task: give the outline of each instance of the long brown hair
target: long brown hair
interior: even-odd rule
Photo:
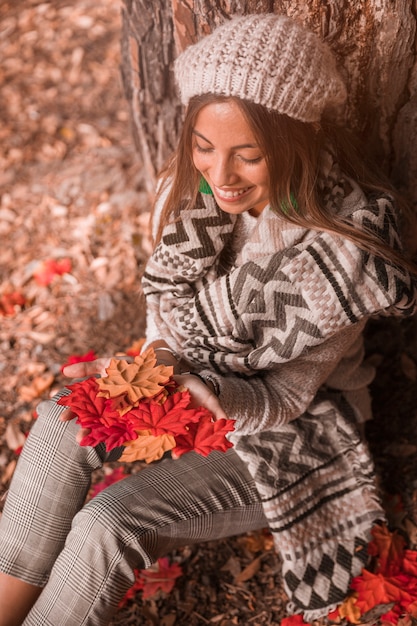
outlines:
[[[194,166],[192,155],[192,133],[200,110],[211,103],[232,100],[239,106],[254,134],[264,155],[269,172],[271,209],[287,220],[307,228],[333,233],[350,240],[362,249],[391,261],[395,264],[408,267],[413,273],[417,273],[417,266],[402,252],[392,248],[372,231],[358,228],[351,220],[327,209],[320,192],[319,185],[323,150],[330,147],[342,172],[357,182],[365,193],[384,193],[394,199],[401,209],[402,218],[411,221],[413,217],[405,202],[376,168],[369,165],[359,151],[353,137],[343,128],[323,119],[320,125],[301,122],[247,101],[209,94],[190,99],[176,151],[172,156],[163,172],[156,203],[166,194],[155,241],[160,239],[164,224],[177,218],[182,210],[193,207],[197,197],[201,176]]]

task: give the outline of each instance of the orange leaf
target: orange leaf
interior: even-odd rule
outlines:
[[[131,462],[139,460],[143,460],[149,463],[153,461],[158,460],[163,456],[165,452],[174,448],[176,444],[174,437],[168,434],[153,436],[150,430],[144,430],[142,431],[138,431],[138,438],[126,444],[125,450],[120,458],[120,462]]]
[[[132,405],[143,398],[149,398],[160,392],[164,384],[167,383],[173,372],[172,366],[156,365],[156,357],[153,349],[149,349],[142,354],[135,357],[134,363],[128,363],[124,360],[112,359],[110,364],[106,371],[108,375],[97,380],[98,385],[100,389],[99,395],[111,398],[125,395]]]
[[[141,339],[134,341],[133,344],[126,349],[126,354],[130,356],[136,356],[140,354],[143,346],[145,342],[145,338],[141,338]]]
[[[234,583],[240,583],[245,582],[249,580],[259,571],[262,559],[262,555],[252,560],[239,574],[235,576]]]
[[[42,395],[51,386],[54,381],[54,376],[51,374],[46,373],[46,374],[39,376],[35,377],[30,385],[23,385],[19,390],[19,396],[21,400],[25,402],[29,402]]]
[[[345,618],[351,623],[356,624],[360,623],[361,611],[356,605],[357,601],[356,593],[346,598],[343,602],[338,608],[338,613],[341,618]]]

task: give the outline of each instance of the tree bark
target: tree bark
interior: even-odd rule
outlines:
[[[359,133],[364,147],[379,163],[397,186],[407,194],[417,209],[417,82],[416,37],[417,0],[161,0],[157,3],[149,3],[142,0],[123,0],[122,71],[126,95],[131,109],[133,134],[145,168],[149,192],[154,191],[157,174],[175,145],[183,111],[176,96],[171,63],[186,46],[212,31],[214,27],[231,17],[240,14],[269,12],[284,13],[306,24],[326,40],[335,52],[342,73],[348,86],[348,123]]]

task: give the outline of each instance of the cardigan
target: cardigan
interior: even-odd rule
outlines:
[[[408,271],[358,248],[353,242],[333,234],[299,227],[267,207],[242,236],[238,234],[243,218],[222,212],[211,196],[201,193],[194,208],[181,213],[179,219],[165,226],[162,237],[147,264],[142,283],[147,303],[148,321],[147,341],[162,337],[193,369],[213,375],[219,384],[221,407],[236,421],[231,440],[255,481],[274,540],[283,560],[283,580],[289,599],[288,612],[302,613],[307,622],[325,615],[344,599],[352,577],[359,574],[367,559],[366,549],[373,523],[385,517],[375,488],[373,466],[366,444],[360,439],[357,423],[370,416],[370,403],[367,387],[373,376],[373,368],[363,363],[362,332],[368,318],[377,315],[411,316],[416,310],[416,285]],[[396,249],[401,247],[396,214],[391,198],[384,195],[367,198],[355,181],[342,176],[331,158],[321,185],[325,205],[360,227],[370,228]]]

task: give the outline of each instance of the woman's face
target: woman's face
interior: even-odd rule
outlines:
[[[236,103],[232,101],[207,104],[198,114],[193,130],[192,143],[192,152],[194,165],[210,185],[217,203],[222,210],[231,214],[238,214],[248,211],[254,215],[259,215],[269,202],[269,175],[265,159],[258,143],[247,121]]]

